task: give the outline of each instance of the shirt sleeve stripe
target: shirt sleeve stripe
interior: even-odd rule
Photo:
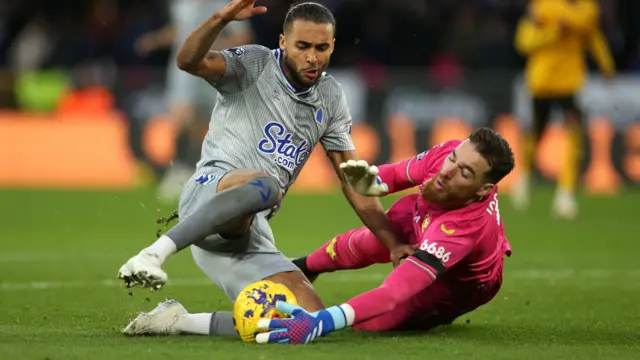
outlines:
[[[435,280],[437,277],[433,271],[431,269],[417,261],[410,258],[405,259],[408,261],[409,261],[417,266],[426,272]]]
[[[416,185],[416,184],[413,180],[410,175],[410,166],[414,158],[412,156],[407,163],[406,168],[406,176],[409,181],[414,185]]]

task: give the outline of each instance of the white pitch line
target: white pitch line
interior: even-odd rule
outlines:
[[[100,252],[94,253],[42,253],[18,252],[9,252],[5,253],[0,253],[0,264],[7,263],[30,263],[53,262],[80,261],[89,262],[87,261],[104,260],[120,260],[124,261],[136,253],[104,253]]]
[[[539,280],[554,281],[566,279],[575,280],[604,280],[617,278],[622,279],[635,279],[640,278],[640,270],[617,270],[595,269],[583,270],[566,269],[562,270],[526,270],[506,271],[505,276],[506,282],[511,279],[522,280]],[[109,287],[123,287],[122,282],[116,279],[106,279],[95,282],[71,281],[40,281],[11,283],[7,282],[0,282],[0,291],[39,290]],[[380,282],[389,274],[383,273],[355,273],[338,273],[326,275],[325,281],[341,283],[366,282]],[[167,286],[175,287],[196,286],[214,286],[210,279],[204,278],[177,278],[168,280]]]

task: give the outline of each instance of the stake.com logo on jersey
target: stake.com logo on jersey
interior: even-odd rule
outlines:
[[[285,132],[284,126],[276,122],[269,122],[264,128],[264,132],[265,138],[259,141],[258,146],[259,151],[266,154],[275,154],[279,155],[274,160],[275,163],[287,169],[292,170],[301,164],[309,155],[309,150],[306,140],[298,144],[293,143],[291,133]]]

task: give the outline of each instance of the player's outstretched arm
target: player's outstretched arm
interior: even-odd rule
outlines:
[[[254,7],[256,1],[252,0],[233,0],[219,10],[192,32],[186,39],[178,51],[176,61],[179,68],[194,75],[205,79],[210,82],[215,82],[221,79],[226,70],[225,61],[223,55],[216,51],[211,50],[213,44],[227,23],[234,21],[239,21],[247,19],[255,15],[264,13],[268,10],[263,6]]]
[[[390,164],[385,164],[378,167],[369,164],[364,160],[348,160],[339,164],[340,169],[344,175],[346,183],[357,193],[366,196],[381,197],[413,187],[419,184],[416,181],[421,181],[422,177],[420,174],[412,176],[415,168],[419,167],[415,161],[417,156],[398,162]],[[415,176],[416,180],[413,180]]]
[[[421,153],[404,160],[378,166],[375,170],[380,182],[385,185],[386,190],[386,194],[390,194],[408,189],[422,184],[434,170],[434,168],[438,168],[442,165],[443,156],[447,156],[460,142],[460,140],[452,140],[439,144]]]
[[[433,283],[436,271],[431,266],[424,264],[415,257],[411,257],[393,271],[380,287],[358,296],[341,305],[310,313],[299,307],[287,303],[277,302],[277,308],[282,312],[291,316],[287,319],[263,319],[259,321],[258,328],[263,331],[267,331],[256,336],[256,343],[278,343],[305,344],[311,342],[317,337],[323,336],[331,332],[362,323],[368,320],[389,312]]]
[[[460,231],[457,222],[446,221],[432,224],[432,228],[423,234],[421,243],[414,253],[396,268],[392,272],[385,280],[381,286],[347,301],[346,305],[350,306],[354,312],[353,324],[357,324],[386,313],[408,300],[429,286],[441,275],[460,261],[468,256],[473,247],[473,243],[468,234]]]
[[[385,212],[380,202],[376,197],[368,196],[364,196],[355,191],[353,187],[357,188],[358,176],[352,173],[349,176],[350,170],[341,165],[352,162],[360,164],[355,151],[329,151],[328,155],[341,182],[342,186],[342,190],[349,203],[367,228],[389,249],[392,262],[394,266],[398,265],[400,260],[413,252],[413,248],[409,245],[404,244],[397,239],[394,229]],[[367,178],[373,176],[370,180],[374,182],[377,176],[373,175],[365,168],[366,173],[359,179],[365,182],[369,182]],[[371,186],[381,187],[385,184],[375,184]],[[371,187],[365,183],[362,187]]]
[[[421,165],[425,163],[419,162],[428,152],[424,152],[405,160],[393,163],[381,165],[378,168],[378,174],[382,182],[387,184],[389,194],[402,191],[416,186],[422,183],[424,179],[424,170]]]
[[[343,304],[312,313],[291,305],[278,303],[278,309],[293,317],[287,319],[261,320],[258,324],[259,330],[268,331],[257,336],[256,341],[260,343],[284,343],[305,344],[318,337],[343,328],[363,323],[393,310],[432,285],[437,278],[467,256],[472,250],[474,242],[469,238],[469,234],[458,231],[458,224],[454,222],[437,222],[423,235],[423,239],[418,249],[395,269],[391,273],[379,287],[357,296]]]

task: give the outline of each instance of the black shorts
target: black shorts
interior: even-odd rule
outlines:
[[[551,112],[554,106],[559,107],[563,112],[574,111],[580,114],[580,111],[576,104],[575,95],[571,95],[569,96],[542,98],[533,98],[533,130],[536,135],[540,136],[543,132],[550,120]]]

